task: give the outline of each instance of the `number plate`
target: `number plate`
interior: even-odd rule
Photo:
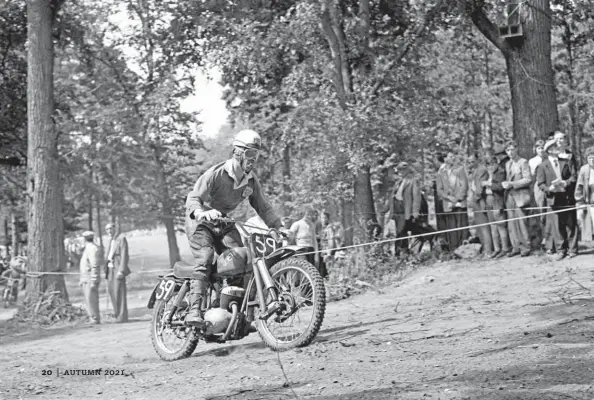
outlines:
[[[155,299],[158,300],[168,301],[172,297],[176,284],[175,280],[171,279],[163,279],[157,288]]]
[[[255,257],[263,257],[268,255],[272,253],[282,246],[282,243],[275,241],[273,237],[265,234],[253,233],[251,236],[255,251]]]

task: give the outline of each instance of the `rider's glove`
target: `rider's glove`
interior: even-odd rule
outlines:
[[[277,242],[281,242],[283,238],[282,231],[280,230],[272,229],[269,231],[269,235]]]
[[[221,217],[222,217],[222,213],[215,209],[210,209],[212,210],[202,211],[194,211],[194,216],[196,220],[201,220],[203,219],[208,221],[213,220],[215,220]]]

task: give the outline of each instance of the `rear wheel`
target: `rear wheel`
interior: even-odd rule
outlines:
[[[195,349],[199,340],[195,330],[191,327],[185,326],[165,326],[165,310],[170,307],[176,297],[173,296],[167,303],[158,300],[155,306],[151,323],[151,338],[154,349],[162,360],[169,361],[173,361],[189,357]],[[177,315],[180,311],[178,310],[172,319],[172,322],[180,320]]]
[[[325,312],[326,301],[325,288],[322,277],[314,266],[303,259],[295,257],[280,262],[273,267],[270,272],[275,283],[281,292],[281,302],[285,304],[286,309],[278,315],[274,314],[267,320],[256,319],[256,324],[259,334],[266,345],[274,350],[287,350],[293,348],[307,346],[314,340],[321,327]],[[267,304],[273,300],[268,295]]]

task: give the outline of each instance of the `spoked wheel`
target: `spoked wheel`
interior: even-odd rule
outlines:
[[[267,321],[256,318],[256,323],[259,334],[266,345],[274,350],[286,350],[297,347],[304,347],[312,342],[321,327],[324,316],[326,303],[325,289],[323,279],[315,267],[302,258],[291,258],[280,262],[273,267],[270,272],[275,283],[281,291],[280,300],[284,305],[283,310],[277,314],[273,314]],[[270,294],[268,295],[267,303],[271,302]]]
[[[173,303],[174,295],[169,302],[158,301],[155,305],[151,327],[151,339],[155,350],[161,359],[168,361],[173,361],[189,357],[195,349],[198,343],[199,339],[194,329],[186,326],[165,326],[165,310]],[[171,322],[179,321],[178,315],[174,315]]]

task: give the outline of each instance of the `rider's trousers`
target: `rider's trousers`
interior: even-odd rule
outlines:
[[[213,272],[213,267],[215,252],[220,254],[228,248],[243,247],[242,237],[234,224],[228,223],[223,223],[211,224],[203,221],[196,229],[193,235],[188,238],[190,247],[196,263],[195,270],[195,276],[199,279],[208,280]]]

